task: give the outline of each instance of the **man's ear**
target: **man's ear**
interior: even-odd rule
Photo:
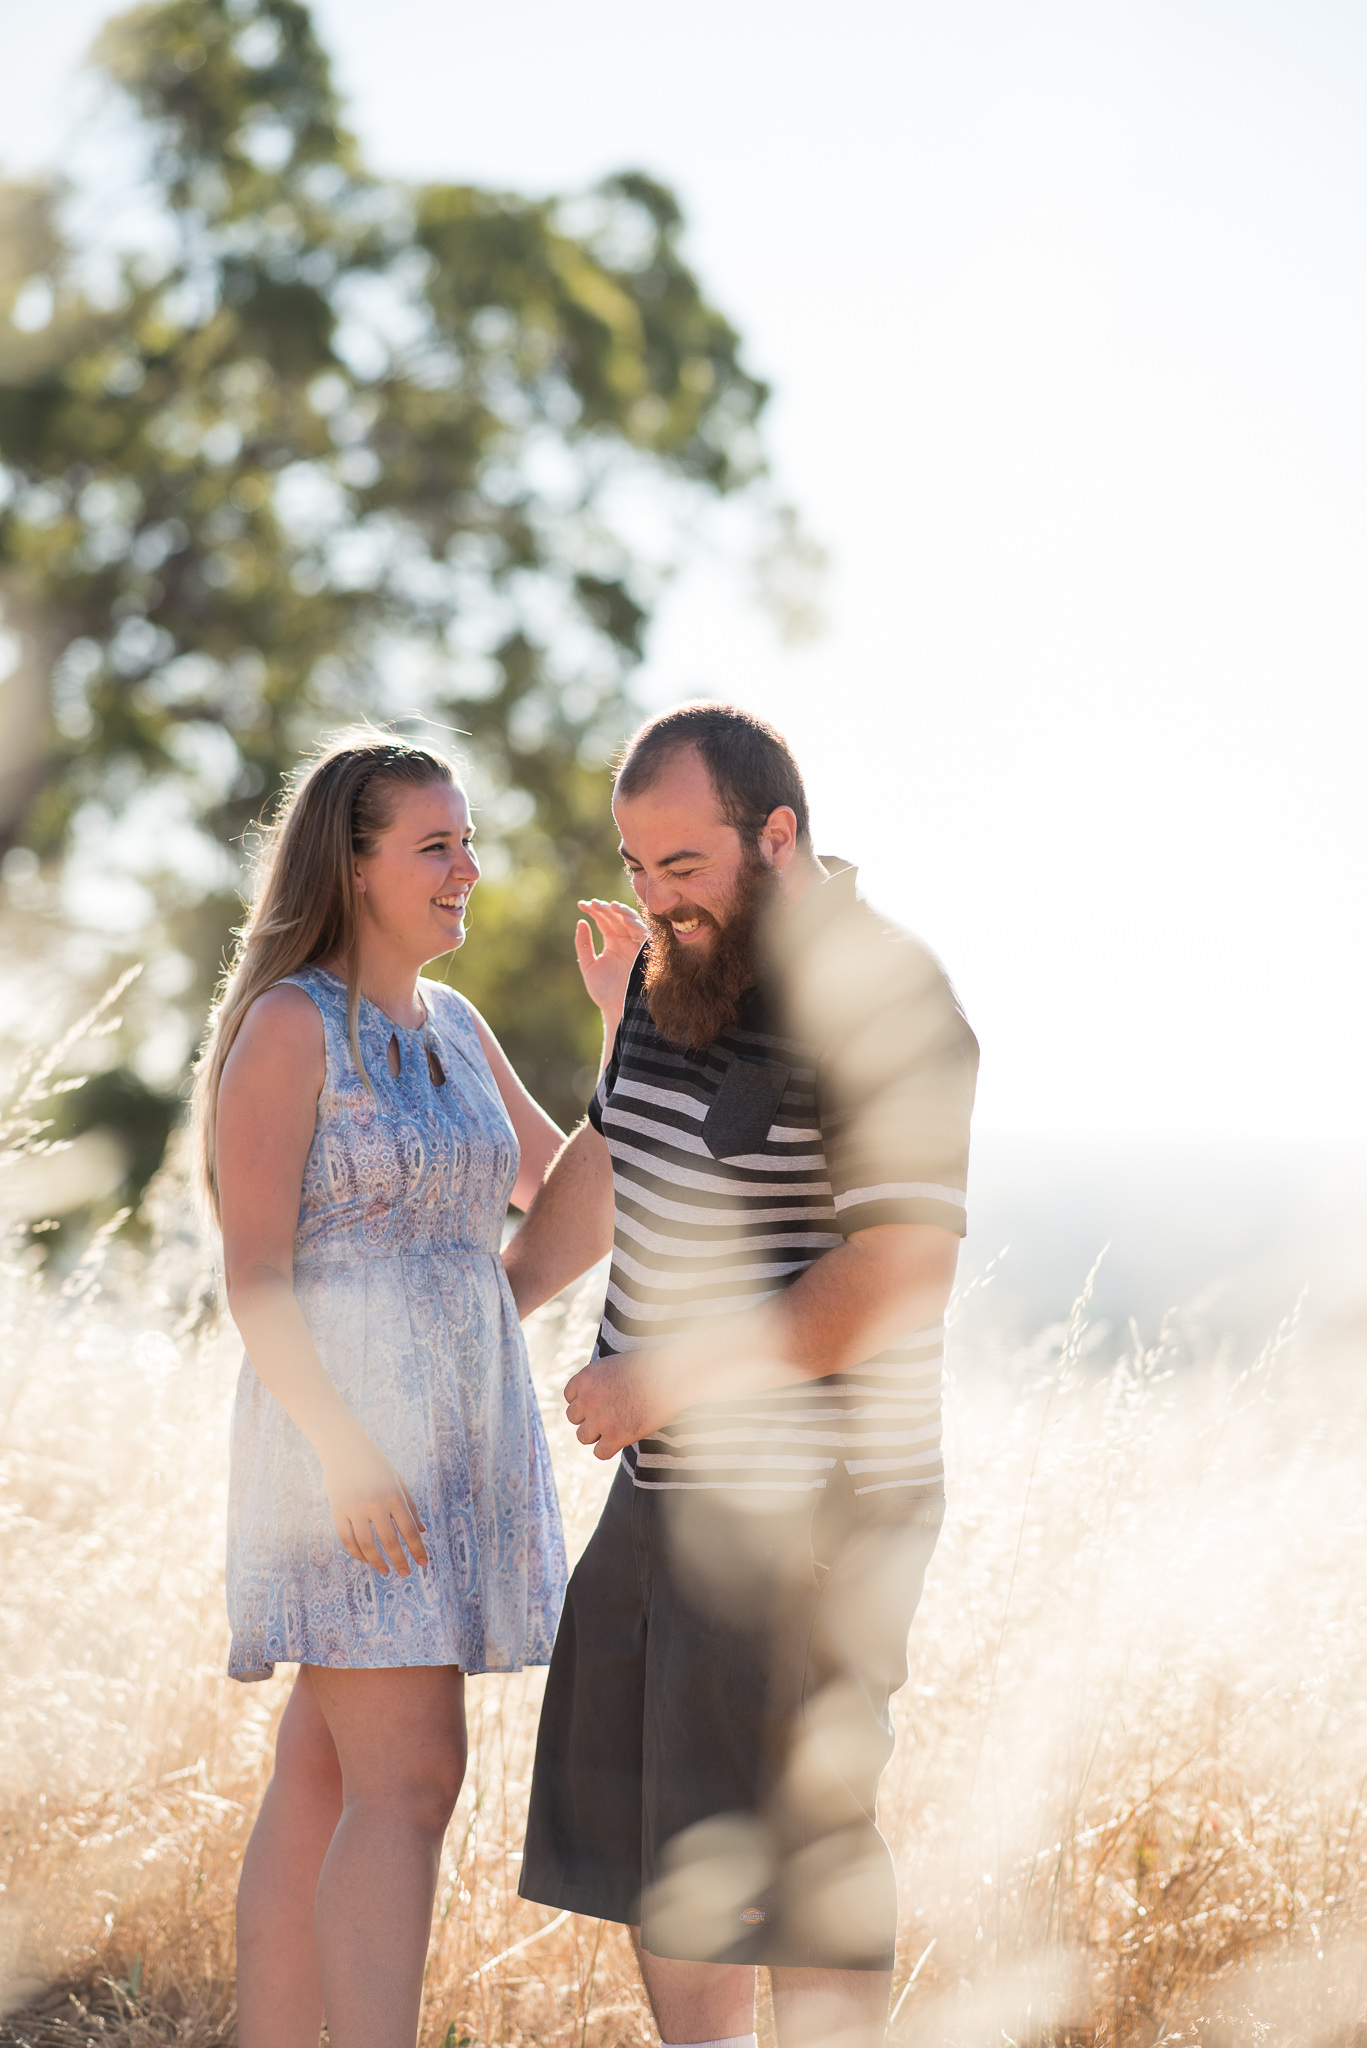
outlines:
[[[781,872],[790,864],[797,849],[798,837],[796,815],[789,806],[778,806],[770,813],[759,835],[761,855],[766,864]]]

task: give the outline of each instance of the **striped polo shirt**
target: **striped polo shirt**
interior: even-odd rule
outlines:
[[[978,1048],[941,967],[922,945],[872,910],[856,893],[854,869],[843,864],[779,920],[761,973],[732,1027],[702,1051],[680,1047],[661,1036],[646,1007],[643,955],[633,970],[617,1040],[588,1115],[610,1146],[615,1190],[614,1250],[595,1358],[649,1347],[765,1301],[857,1230],[888,1223],[931,1223],[963,1235],[969,1124]],[[917,1331],[855,1368],[769,1392],[694,1408],[622,1454],[637,1487],[806,1491],[823,1487],[837,1463],[846,1466],[857,1493],[898,1489],[921,1497],[943,1491],[940,1408],[943,1325]]]

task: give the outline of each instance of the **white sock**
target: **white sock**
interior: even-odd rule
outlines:
[[[726,2037],[705,2042],[689,2043],[665,2043],[662,2038],[661,2048],[758,2048],[758,2037],[755,2032],[742,2036]]]

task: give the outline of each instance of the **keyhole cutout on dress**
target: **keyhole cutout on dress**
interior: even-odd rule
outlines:
[[[439,1088],[445,1084],[446,1078],[445,1072],[441,1062],[434,1048],[429,1042],[425,1042],[425,1047],[430,1076],[434,1085]]]
[[[401,1063],[400,1050],[396,1034],[392,1034],[387,1051],[387,1061],[391,1075],[395,1078],[399,1078],[401,1073]]]

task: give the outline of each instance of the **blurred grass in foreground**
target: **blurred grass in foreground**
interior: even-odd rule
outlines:
[[[1312,1358],[1285,1328],[1255,1362],[1209,1353],[1177,1317],[1151,1349],[1134,1342],[1107,1364],[1081,1304],[1069,1325],[992,1371],[962,1355],[947,1400],[951,1511],[913,1637],[913,1680],[897,1701],[901,1733],[881,1812],[900,1864],[904,1937],[893,2039],[902,2043],[1206,2044],[1359,2048],[1367,2038],[1367,1634],[1360,1625],[1367,1510],[1360,1474],[1367,1390],[1348,1350],[1321,1339]],[[40,1283],[22,1234],[0,1262],[0,1983],[8,2011],[0,2043],[212,2043],[233,2040],[231,1933],[235,1881],[289,1679],[244,1689],[226,1681],[222,1559],[228,1406],[239,1346],[208,1309],[209,1264],[173,1164],[152,1189],[153,1251],[98,1244],[58,1293]],[[654,2039],[622,1931],[551,1914],[514,1896],[541,1675],[472,1680],[470,1776],[447,1842],[428,1970],[424,2048],[531,2042],[588,2048]],[[589,1346],[597,1307],[591,1284],[536,1319],[533,1352],[574,1546],[587,1535],[610,1475],[569,1439],[556,1391]]]

